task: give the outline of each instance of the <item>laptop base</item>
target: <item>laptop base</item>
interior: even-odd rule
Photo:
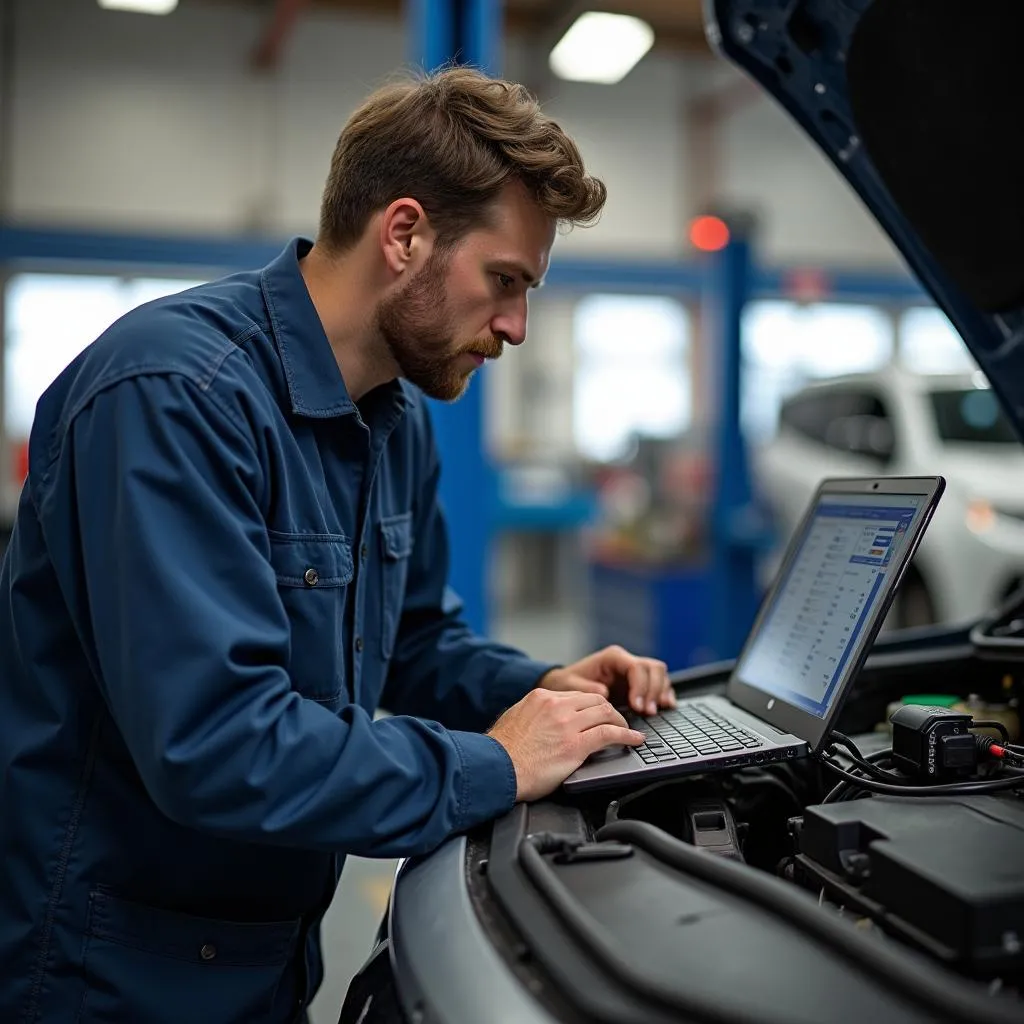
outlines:
[[[648,733],[648,742],[639,748],[619,747],[600,752],[590,758],[563,783],[563,791],[570,792],[652,783],[671,777],[705,773],[752,765],[790,760],[808,755],[808,744],[798,737],[782,732],[737,708],[722,697],[709,696],[679,702],[675,711],[686,713],[694,709],[730,723],[738,731],[752,735],[760,742],[758,746],[723,750],[651,762],[645,753],[651,750],[651,735],[661,738],[662,745],[668,747],[665,714],[648,719],[632,716],[629,725]],[[673,721],[673,712],[667,712],[667,721]]]

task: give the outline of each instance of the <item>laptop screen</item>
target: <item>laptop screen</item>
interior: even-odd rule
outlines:
[[[735,670],[735,677],[746,685],[780,698],[821,719],[826,717],[848,667],[855,664],[858,648],[870,634],[873,621],[881,612],[888,574],[898,570],[900,551],[929,503],[925,495],[829,493],[820,496],[787,569],[764,612],[756,636],[751,638]]]

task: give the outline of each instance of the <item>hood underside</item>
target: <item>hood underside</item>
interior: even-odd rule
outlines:
[[[994,388],[1019,435],[1024,437],[1024,143],[1024,58],[1024,0],[734,0],[705,0],[707,28],[712,45],[764,87],[798,122],[855,189],[957,329]]]

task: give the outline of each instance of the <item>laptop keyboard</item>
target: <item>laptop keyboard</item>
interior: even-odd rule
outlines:
[[[632,716],[630,726],[645,733],[648,737],[645,743],[635,749],[645,763],[651,764],[683,760],[716,753],[740,751],[764,746],[764,741],[723,716],[706,704],[692,702],[647,718]]]

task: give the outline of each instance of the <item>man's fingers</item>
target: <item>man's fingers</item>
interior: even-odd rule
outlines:
[[[631,665],[627,676],[631,704],[640,714],[655,715],[660,707],[675,707],[675,697],[668,680],[667,666],[659,660],[643,658],[638,659]]]
[[[558,699],[577,711],[608,704],[606,697],[599,692],[590,690],[578,689],[561,691],[553,691]]]
[[[603,724],[609,724],[628,729],[626,720],[609,702],[605,701],[601,704],[586,708],[577,712],[575,723],[579,725],[581,732],[588,730]]]
[[[661,690],[662,684],[656,672],[655,663],[648,659],[644,659],[644,663],[647,673],[648,682],[647,689],[647,713],[650,715],[657,714],[661,696]]]
[[[603,698],[607,699],[609,692],[608,687],[601,683],[591,680],[579,675],[573,674],[568,678],[568,684],[573,691],[581,692],[600,695]]]
[[[658,695],[658,702],[661,707],[670,708],[676,706],[676,698],[669,678],[667,665],[662,661],[651,659],[652,675]]]
[[[587,756],[608,747],[619,745],[639,746],[646,738],[644,734],[638,731],[612,724],[604,723],[587,730],[583,735]]]
[[[668,681],[668,672],[665,663],[656,659],[638,657],[618,646],[610,646],[575,665],[581,672],[570,671],[567,679],[560,679],[559,689],[570,687],[577,690],[609,696],[612,687],[597,680],[604,680],[609,684],[617,680],[625,681],[629,707],[640,715],[655,715],[660,707],[675,707],[675,699]]]
[[[604,665],[621,674],[625,674],[636,657],[620,645],[611,645],[592,655],[587,660],[598,658]]]
[[[653,699],[649,696],[651,683],[649,668],[643,660],[637,660],[631,663],[627,671],[628,690],[630,697],[630,705],[640,714],[654,714],[657,709]]]

